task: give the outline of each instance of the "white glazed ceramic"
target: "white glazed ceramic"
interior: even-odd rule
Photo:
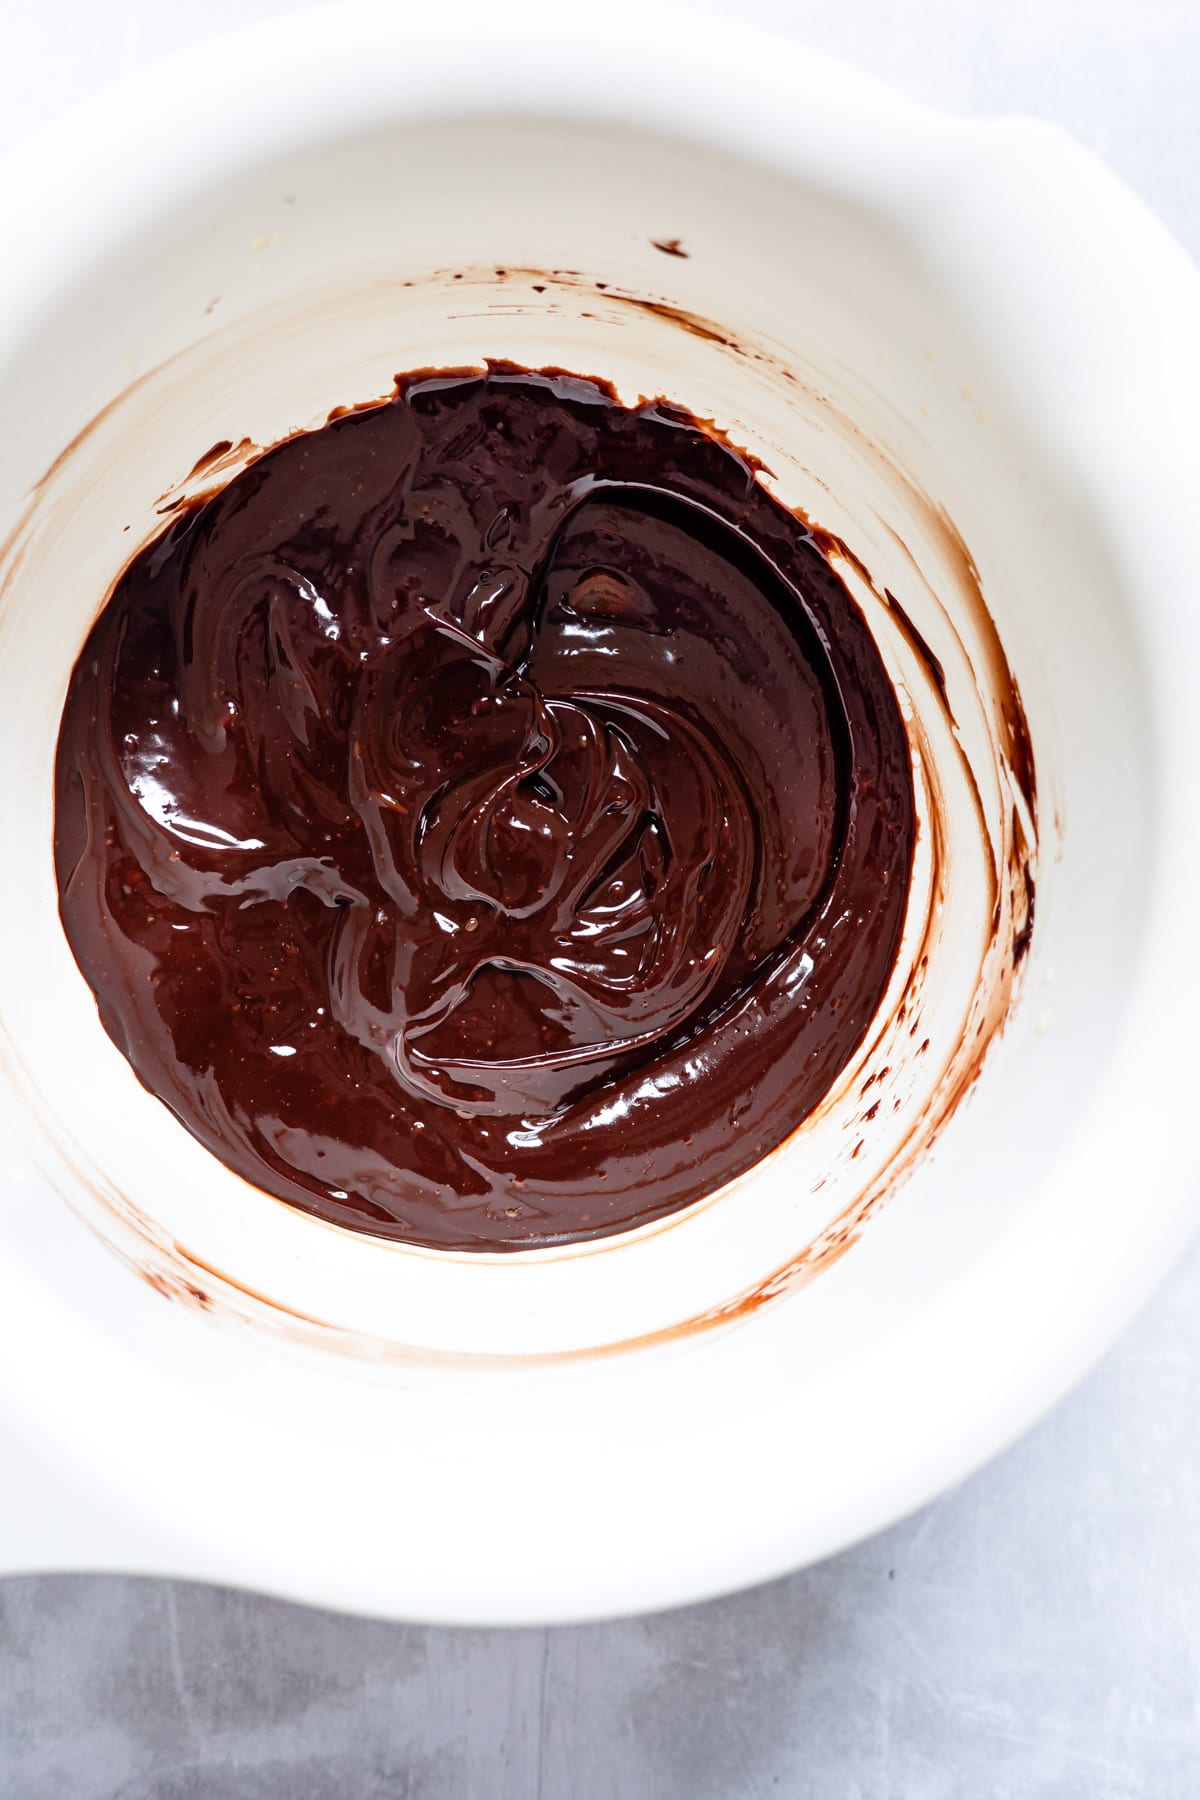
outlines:
[[[449,7],[421,20],[387,7],[301,16],[192,53],[55,126],[0,172],[0,750],[8,775],[0,801],[0,1169],[0,1567],[119,1567],[234,1581],[332,1605],[433,1620],[524,1622],[656,1608],[773,1575],[881,1527],[975,1467],[1049,1406],[1103,1349],[1180,1250],[1198,1211],[1186,1144],[1199,979],[1192,956],[1200,632],[1191,537],[1200,374],[1200,281],[1184,256],[1126,191],[1055,131],[1028,123],[970,124],[934,115],[803,52],[691,16],[608,7],[590,24],[558,9]],[[664,1226],[569,1253],[463,1258],[380,1245],[306,1220],[234,1180],[145,1095],[103,1033],[58,927],[50,859],[52,751],[67,674],[108,584],[217,440],[235,440],[228,466],[333,407],[383,395],[397,369],[492,356],[564,365],[689,403],[764,458],[779,493],[843,539],[905,603],[945,665],[958,743],[876,595],[860,595],[908,706],[925,812],[948,836],[939,862],[928,828],[892,1011],[911,978],[930,1051],[885,1020],[814,1123],[749,1179]],[[1004,778],[981,593],[1025,698],[1040,777],[1037,929],[1005,1031],[1009,963],[983,943],[983,848],[1027,833]],[[860,1089],[886,1063],[895,1117],[866,1125]],[[934,934],[929,974],[916,977],[919,914]],[[979,1026],[989,1051],[978,1086],[967,1047]],[[981,839],[963,770],[975,772],[988,831]]]

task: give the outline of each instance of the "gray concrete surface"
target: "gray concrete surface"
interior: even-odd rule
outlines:
[[[1200,1252],[1083,1389],[1014,1451],[922,1515],[842,1558],[765,1589],[676,1614],[609,1625],[517,1634],[436,1631],[353,1621],[243,1595],[162,1582],[51,1576],[0,1583],[0,1800],[768,1800],[1196,1800],[1200,1776]],[[858,61],[921,95],[962,110],[1037,112],[1067,124],[1126,175],[1195,251],[1200,251],[1200,4],[1195,0],[880,0],[697,0],[709,10],[740,10]],[[0,0],[5,49],[0,145],[121,70],[230,23],[288,10],[287,0],[211,0],[201,9],[141,0]]]

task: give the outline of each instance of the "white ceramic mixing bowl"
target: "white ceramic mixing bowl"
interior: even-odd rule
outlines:
[[[1179,1252],[1198,1211],[1186,1140],[1200,980],[1192,951],[1200,635],[1192,541],[1200,371],[1200,279],[1133,197],[1057,132],[1029,123],[970,124],[929,113],[803,51],[690,16],[610,7],[588,24],[558,8],[453,6],[418,20],[387,6],[304,15],[186,55],[54,126],[0,172],[0,754],[8,774],[0,800],[0,1443],[0,1566],[132,1568],[232,1581],[333,1605],[434,1620],[526,1622],[660,1607],[777,1574],[883,1526],[975,1467],[1051,1404],[1102,1350]],[[52,754],[68,672],[114,575],[172,502],[215,479],[196,462],[225,439],[224,471],[339,405],[385,395],[397,370],[492,357],[566,366],[691,405],[764,460],[774,487],[863,561],[857,591],[906,701],[926,824],[906,944],[885,1015],[819,1116],[752,1177],[664,1225],[581,1249],[503,1257],[446,1256],[349,1236],[281,1207],[223,1170],[146,1094],[104,1034],[58,925],[51,861]],[[883,590],[900,598],[947,674],[941,705]],[[1018,688],[1033,738],[1039,798],[1029,807],[1010,713]],[[1014,986],[1027,860],[1037,881],[1037,925]]]

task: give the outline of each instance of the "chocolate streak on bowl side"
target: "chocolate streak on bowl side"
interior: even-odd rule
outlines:
[[[119,580],[74,669],[58,745],[55,848],[63,925],[110,1034],[142,1079],[218,1157],[258,1186],[329,1221],[431,1247],[497,1250],[591,1239],[664,1217],[744,1173],[782,1142],[827,1093],[858,1048],[886,992],[904,923],[916,828],[909,744],[892,685],[863,617],[811,532],[764,490],[753,464],[676,405],[624,406],[604,383],[496,363],[479,372],[424,372],[399,379],[395,398],[279,444],[210,498],[182,506]]]

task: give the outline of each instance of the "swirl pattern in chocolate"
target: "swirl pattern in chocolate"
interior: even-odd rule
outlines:
[[[73,671],[58,744],[55,847],[63,925],[108,1032],[143,1081],[216,1156],[257,1186],[328,1221],[436,1248],[503,1251],[600,1236],[657,1219],[724,1185],[780,1143],[818,1103],[858,1046],[885,992],[903,926],[916,831],[910,753],[893,686],[862,616],[808,529],[768,494],[751,462],[677,406],[625,406],[601,382],[492,364],[487,371],[404,376],[392,401],[347,413],[266,453],[215,495],[178,513],[122,574]]]

